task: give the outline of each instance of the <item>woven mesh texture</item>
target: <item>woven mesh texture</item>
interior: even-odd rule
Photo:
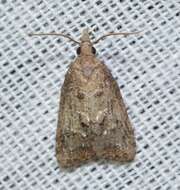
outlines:
[[[51,190],[63,189],[73,190],[80,189],[84,190],[101,189],[159,190],[180,189],[180,0],[174,0],[88,0],[56,0],[39,0],[35,1],[25,0],[0,0],[0,136],[0,190],[12,189],[17,190]],[[134,162],[127,164],[114,164],[103,161],[94,162],[68,171],[58,167],[55,155],[55,141],[60,89],[64,80],[64,76],[70,63],[75,59],[77,45],[65,39],[54,37],[28,37],[27,32],[61,32],[70,35],[79,40],[81,30],[87,27],[92,31],[92,39],[108,32],[116,31],[142,31],[141,35],[134,35],[126,37],[110,37],[96,45],[98,56],[111,70],[119,85],[131,119],[135,132],[137,144],[137,154]]]

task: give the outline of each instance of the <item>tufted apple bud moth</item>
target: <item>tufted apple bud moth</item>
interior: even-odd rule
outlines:
[[[80,45],[77,51],[78,56],[74,62],[70,66],[65,76],[64,83],[61,90],[60,106],[56,142],[56,157],[61,166],[66,167],[76,166],[86,161],[103,158],[104,159],[114,160],[122,162],[130,161],[134,159],[136,152],[136,147],[134,133],[117,83],[113,78],[108,68],[101,62],[95,56],[96,51],[93,45],[106,37],[110,35],[123,35],[136,34],[134,33],[110,33],[101,37],[93,43],[90,40],[88,30],[84,29],[82,34],[80,43],[77,41],[66,35],[53,33],[45,34],[31,34],[34,35],[54,35],[66,37]]]

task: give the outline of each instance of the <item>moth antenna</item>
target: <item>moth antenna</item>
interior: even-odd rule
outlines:
[[[61,36],[70,40],[78,44],[79,44],[81,43],[75,40],[71,37],[65,34],[59,33],[31,33],[27,35],[32,36]]]
[[[108,36],[119,35],[120,35],[126,36],[134,34],[138,34],[141,32],[118,32],[116,33],[113,32],[106,34],[100,37],[92,43],[95,44],[99,42],[101,40],[102,40]]]

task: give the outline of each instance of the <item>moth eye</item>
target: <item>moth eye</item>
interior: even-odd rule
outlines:
[[[95,97],[99,97],[102,96],[103,92],[104,91],[100,90],[95,93]]]
[[[95,54],[96,54],[96,50],[93,46],[92,48],[92,53]]]
[[[77,95],[78,99],[84,99],[85,96],[84,93],[80,92],[79,91]]]
[[[81,48],[79,46],[76,51],[77,55],[80,55],[81,51]]]

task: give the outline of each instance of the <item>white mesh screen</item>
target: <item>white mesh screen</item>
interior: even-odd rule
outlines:
[[[180,64],[180,2],[176,0],[103,0],[63,0],[39,0],[35,1],[25,0],[0,0],[0,7],[0,141],[0,190],[12,189],[17,190],[38,190],[63,189],[73,190],[112,189],[119,190],[130,189],[161,190],[180,189]],[[129,164],[113,164],[103,161],[87,164],[70,171],[66,171],[58,167],[57,161],[55,157],[55,140],[60,89],[69,65],[75,58],[77,46],[65,39],[56,37],[29,37],[26,33],[35,32],[62,32],[79,39],[81,31],[87,27],[92,31],[92,39],[108,32],[116,31],[142,31],[141,35],[134,35],[126,37],[110,37],[96,45],[98,56],[111,70],[119,85],[135,131],[137,144],[137,155],[135,161]]]

